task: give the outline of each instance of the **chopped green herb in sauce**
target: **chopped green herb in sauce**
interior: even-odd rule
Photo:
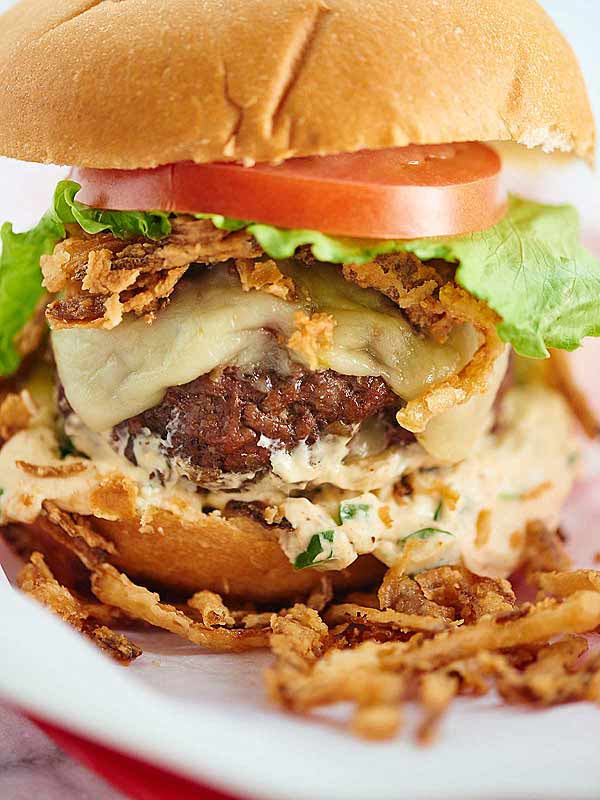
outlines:
[[[312,566],[318,557],[325,550],[324,541],[332,544],[335,533],[333,530],[327,530],[313,535],[306,550],[298,555],[294,562],[294,568],[298,570]],[[330,552],[325,559],[321,559],[318,563],[329,560],[333,557],[333,548],[330,548]]]
[[[59,444],[59,454],[61,460],[65,459],[67,456],[78,455],[78,451],[70,438],[65,436],[61,440]]]
[[[369,504],[363,503],[348,503],[342,502],[340,505],[340,509],[339,514],[341,523],[359,517],[366,517],[370,514],[371,507]]]
[[[398,544],[403,546],[405,542],[412,539],[423,540],[427,540],[439,534],[454,537],[454,534],[444,530],[429,527],[418,530],[399,540]]]
[[[442,513],[443,507],[443,502],[441,499],[434,513],[433,517],[434,521],[438,522],[440,518]]]

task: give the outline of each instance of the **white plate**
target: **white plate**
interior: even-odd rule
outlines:
[[[584,703],[543,711],[524,710],[503,706],[493,697],[458,702],[446,718],[438,742],[428,750],[415,746],[408,735],[415,720],[408,717],[405,736],[386,744],[365,743],[351,738],[338,724],[345,715],[344,707],[310,720],[293,717],[268,706],[262,690],[262,671],[269,659],[268,654],[223,656],[203,652],[168,634],[145,633],[132,636],[146,651],[140,660],[127,669],[115,666],[75,632],[5,584],[0,582],[0,695],[34,714],[119,749],[243,796],[284,800],[437,800],[522,800],[534,798],[581,800],[598,797],[600,790],[600,709]],[[600,548],[600,536],[589,537],[600,521],[600,491],[597,477],[580,486],[567,511],[567,530],[578,529],[581,535],[572,541],[580,559]],[[5,551],[4,562],[12,570]]]

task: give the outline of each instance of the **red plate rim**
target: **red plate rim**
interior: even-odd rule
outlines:
[[[241,800],[240,796],[225,794],[207,785],[179,775],[167,769],[152,765],[140,758],[128,755],[31,715],[25,715],[29,719],[64,751],[120,791],[133,800],[214,800]]]

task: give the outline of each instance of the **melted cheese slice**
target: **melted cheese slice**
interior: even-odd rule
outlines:
[[[300,288],[299,299],[290,302],[259,291],[244,292],[236,273],[226,267],[200,271],[192,278],[181,282],[168,305],[151,325],[142,319],[128,318],[114,330],[61,330],[53,332],[52,341],[59,375],[72,408],[91,430],[101,432],[160,403],[168,387],[185,384],[222,365],[256,365],[272,368],[281,364],[284,345],[294,331],[294,315],[299,311],[328,313],[336,320],[332,346],[320,354],[323,365],[345,375],[381,376],[403,400],[418,397],[427,387],[458,372],[472,357],[479,344],[479,334],[469,325],[458,326],[443,345],[417,334],[395,306],[378,292],[362,289],[344,280],[332,266],[318,265],[309,268],[289,262],[284,268]],[[291,358],[302,362],[302,355],[290,351]]]
[[[487,391],[481,395],[474,395],[465,403],[446,410],[430,421],[424,432],[416,438],[429,454],[442,463],[455,463],[467,457],[484,431],[488,428],[491,421],[492,411],[497,394],[506,372],[509,359],[509,347],[506,347],[504,352],[496,361],[489,379]]]

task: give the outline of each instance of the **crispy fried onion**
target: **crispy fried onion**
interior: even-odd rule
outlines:
[[[91,580],[93,593],[101,602],[118,607],[134,618],[142,620],[153,626],[169,631],[197,645],[221,652],[238,652],[267,646],[269,637],[267,630],[250,628],[246,629],[233,629],[218,627],[209,627],[195,621],[173,605],[162,603],[158,594],[136,584],[110,564],[104,563],[93,572]]]
[[[120,323],[124,314],[130,312],[145,317],[150,321],[165,302],[192,263],[205,264],[220,263],[233,258],[248,259],[260,256],[262,251],[253,238],[244,231],[231,232],[217,229],[210,221],[175,217],[172,222],[172,233],[160,243],[144,239],[127,243],[107,233],[90,236],[73,236],[58,244],[51,255],[43,256],[41,262],[45,288],[52,294],[61,293],[47,308],[46,317],[51,328],[55,329],[75,327],[111,329]]]
[[[600,592],[600,571],[588,569],[570,571],[557,571],[541,573],[534,573],[530,578],[530,582],[539,588],[541,597],[551,596],[557,598],[562,599],[581,591],[591,591]]]
[[[572,561],[566,550],[560,529],[556,530],[550,529],[539,521],[532,521],[526,526],[524,550],[522,556],[521,569],[526,577],[542,572],[565,571],[571,567]]]
[[[0,445],[22,430],[27,429],[37,411],[36,407],[28,391],[24,390],[19,393],[10,393],[4,396],[0,403]]]
[[[295,713],[306,712],[345,700],[354,706],[349,728],[360,736],[372,739],[390,738],[402,727],[406,702],[418,703],[423,713],[414,735],[423,743],[431,742],[444,715],[458,696],[479,696],[494,689],[508,702],[545,706],[577,700],[600,702],[600,651],[585,656],[588,644],[582,635],[600,630],[600,570],[568,571],[561,541],[537,523],[529,525],[524,559],[530,583],[538,589],[538,602],[518,604],[509,582],[475,575],[461,566],[435,568],[409,578],[398,564],[387,572],[377,594],[372,592],[352,593],[335,601],[329,576],[324,577],[305,602],[278,613],[259,611],[250,606],[231,611],[216,592],[200,591],[178,607],[163,602],[159,595],[133,582],[111,562],[119,563],[114,545],[94,531],[92,519],[67,512],[47,501],[43,508],[44,531],[69,552],[74,553],[89,572],[95,602],[87,601],[57,582],[40,554],[36,552],[18,580],[22,588],[124,663],[139,654],[136,647],[108,627],[123,621],[140,621],[174,633],[195,644],[222,652],[237,652],[270,644],[276,661],[265,677],[271,699]]]
[[[294,314],[295,331],[288,340],[287,344],[288,348],[295,351],[303,357],[311,370],[317,370],[321,364],[320,354],[331,347],[336,321],[330,314],[322,312],[309,315],[301,311]]]
[[[58,465],[44,465],[34,464],[20,460],[14,462],[19,470],[33,477],[40,478],[67,478],[82,473],[87,469],[87,465],[83,462],[71,461],[67,463]]]
[[[447,284],[439,290],[439,301],[456,320],[470,323],[482,334],[483,342],[469,363],[456,375],[435,385],[421,396],[411,401],[397,413],[397,420],[401,426],[415,433],[423,432],[432,418],[455,406],[464,404],[473,396],[484,394],[488,388],[488,380],[496,361],[502,353],[505,346],[500,339],[497,332],[498,317],[491,309],[454,284]]]
[[[104,624],[99,623],[94,606],[86,603],[78,598],[66,588],[60,585],[48,567],[41,552],[34,552],[18,577],[17,582],[21,589],[89,638],[102,650],[118,661],[127,664],[141,655],[142,651],[125,636],[113,631]]]
[[[235,264],[241,283],[243,291],[248,292],[252,290],[262,291],[284,300],[291,299],[295,296],[296,290],[294,282],[291,278],[284,275],[278,267],[276,262],[271,259],[256,261],[249,259],[236,259]]]
[[[486,615],[495,615],[509,612],[515,607],[516,597],[508,580],[478,576],[461,566],[443,566],[425,572],[415,576],[415,580],[427,600],[436,604],[442,609],[451,608],[454,612],[455,618],[471,624]]]
[[[232,613],[224,604],[220,596],[212,592],[200,591],[190,598],[186,606],[178,607],[162,602],[159,595],[134,583],[110,563],[110,559],[118,558],[118,553],[113,543],[105,539],[94,530],[92,518],[65,511],[53,502],[44,501],[41,521],[45,532],[57,543],[75,555],[90,573],[91,590],[103,608],[115,609],[127,617],[172,632],[193,643],[219,652],[237,652],[269,646],[271,613],[257,615],[253,610]]]
[[[47,529],[56,541],[75,554],[87,569],[92,570],[104,562],[108,555],[116,555],[116,549],[114,544],[95,532],[89,519],[84,516],[64,511],[54,502],[45,499],[42,506],[44,515],[51,524]]]
[[[447,629],[448,625],[442,617],[405,613],[390,609],[382,610],[358,606],[350,603],[332,606],[324,617],[327,624],[333,625],[345,622],[350,622],[374,628],[378,626],[384,626],[404,632],[416,631],[437,632]]]
[[[422,433],[431,419],[449,408],[465,403],[473,396],[487,392],[489,377],[495,362],[505,348],[495,329],[500,318],[489,307],[464,291],[453,282],[454,272],[452,265],[437,260],[424,264],[411,253],[399,253],[378,257],[375,261],[360,266],[348,264],[343,266],[343,276],[364,288],[374,288],[386,295],[401,308],[414,326],[442,343],[459,323],[469,323],[481,333],[482,343],[471,361],[456,375],[435,385],[424,394],[408,403],[397,415],[399,425],[415,433]]]
[[[442,286],[453,278],[453,267],[445,262],[436,261],[426,265],[411,253],[402,252],[380,256],[372,262],[362,265],[344,264],[342,270],[345,278],[363,288],[376,289],[391,299],[398,307],[403,309],[415,327],[424,328],[438,341],[443,343],[457,322],[437,298],[438,291]],[[302,254],[303,260],[311,260],[307,253]]]
[[[585,648],[585,640],[570,635],[593,631],[600,623],[600,591],[576,591],[563,600],[549,599],[496,615],[485,615],[472,623],[428,635],[416,633],[406,641],[364,641],[350,648],[344,643],[345,632],[328,628],[315,611],[298,605],[284,616],[274,616],[272,647],[278,661],[266,676],[270,697],[293,712],[303,712],[341,701],[350,701],[355,707],[352,730],[369,738],[385,738],[396,732],[402,720],[402,703],[415,700],[423,709],[423,719],[416,732],[420,742],[432,740],[438,722],[455,697],[462,694],[482,694],[494,686],[508,702],[523,702],[547,705],[577,699],[598,701],[600,685],[600,655],[593,655],[581,664],[575,662]],[[558,642],[550,642],[557,636],[563,636]]]
[[[445,712],[457,696],[479,696],[494,689],[508,702],[546,706],[577,700],[600,701],[600,650],[583,658],[588,646],[581,634],[598,631],[600,624],[600,570],[552,570],[550,566],[565,562],[558,541],[538,523],[529,526],[526,559],[530,582],[540,590],[537,603],[518,604],[509,582],[476,576],[460,566],[435,568],[410,578],[396,566],[387,571],[377,596],[359,592],[348,595],[344,604],[328,606],[322,617],[302,604],[272,619],[273,636],[271,646],[277,661],[267,674],[267,687],[272,700],[298,714],[342,701],[354,704],[350,727],[356,734],[372,739],[389,738],[403,725],[405,703],[415,702],[423,712],[415,733],[418,742],[430,743]]]
[[[395,565],[387,571],[379,589],[377,598],[381,609],[390,609],[407,614],[439,618],[447,622],[456,621],[456,614],[455,609],[441,604],[428,598],[420,584],[415,579],[404,574],[402,569]]]
[[[203,590],[195,594],[187,601],[187,605],[199,613],[203,623],[208,628],[212,628],[220,626],[227,627],[233,627],[235,624],[235,620],[228,608],[224,604],[221,596],[211,591]]]

